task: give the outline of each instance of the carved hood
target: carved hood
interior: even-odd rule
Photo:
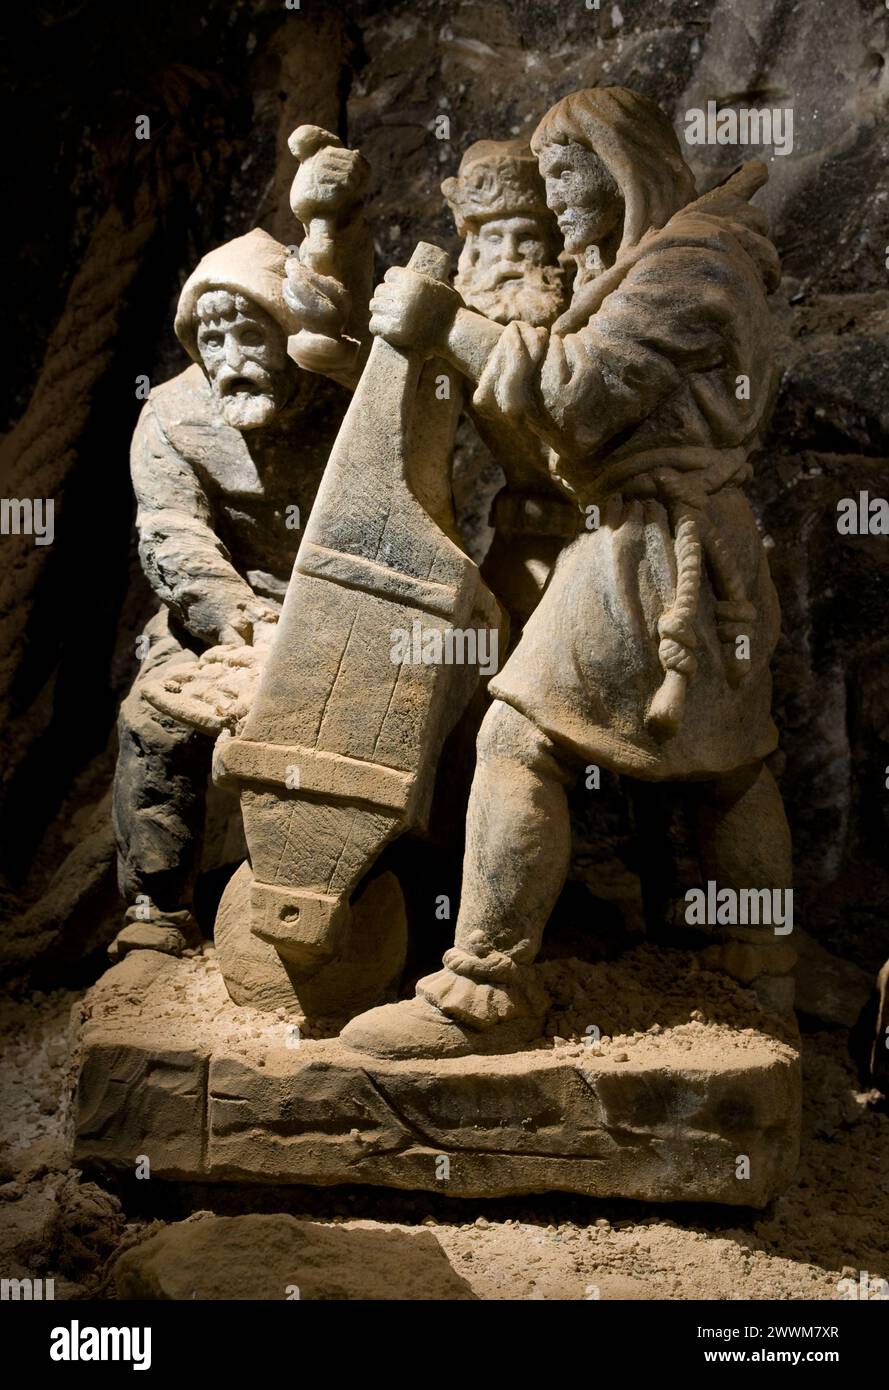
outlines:
[[[590,147],[600,157],[620,189],[625,205],[624,225],[618,260],[652,228],[662,228],[676,211],[695,198],[695,183],[669,119],[649,98],[622,87],[583,89],[566,97],[549,111],[534,131],[530,144],[536,155],[547,145],[574,142]]]
[[[202,294],[212,289],[222,289],[241,294],[255,302],[278,322],[287,333],[294,332],[293,313],[284,300],[285,263],[289,253],[288,248],[258,228],[215,249],[204,256],[183,286],[177,308],[174,326],[179,341],[195,362],[202,365],[197,346],[196,306]]]

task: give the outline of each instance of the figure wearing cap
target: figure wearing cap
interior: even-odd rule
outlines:
[[[521,139],[506,141],[476,141],[463,155],[457,175],[441,184],[460,235],[465,238],[454,285],[466,305],[496,322],[507,323],[516,319],[548,327],[565,306],[565,272],[558,259],[561,246],[556,221],[546,204],[545,187],[530,147]]]
[[[521,139],[503,141],[481,140],[466,149],[456,176],[443,181],[442,188],[463,241],[454,284],[467,307],[502,325],[517,320],[548,327],[566,307],[568,275],[559,260],[561,244],[556,220],[546,204],[545,187],[529,145]],[[503,471],[506,482],[492,504],[490,522],[495,534],[482,568],[483,576],[509,613],[513,635],[517,634],[537,604],[554,562],[567,540],[577,535],[578,513],[549,475],[547,450],[535,435],[511,421],[476,412],[469,399],[468,408],[478,433]]]
[[[295,180],[291,201],[310,231],[297,254],[258,228],[205,255],[182,289],[175,319],[175,333],[193,361],[183,373],[151,391],[133,435],[131,457],[140,561],[161,605],[143,631],[150,644],[130,694],[121,706],[113,811],[118,850],[118,878],[131,926],[118,944],[176,945],[195,932],[190,899],[201,856],[207,785],[212,745],[199,731],[157,711],[143,696],[147,682],[197,663],[207,648],[241,649],[245,667],[273,631],[305,522],[349,397],[304,369],[311,366],[347,386],[359,372],[362,344],[349,334],[370,268],[370,251],[358,205],[365,166],[359,154],[335,146],[315,152]]]

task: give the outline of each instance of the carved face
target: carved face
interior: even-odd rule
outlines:
[[[202,294],[197,305],[198,326],[197,339],[198,351],[226,423],[240,430],[247,430],[268,424],[280,407],[287,401],[293,386],[293,368],[287,355],[287,339],[284,331],[264,309],[242,295],[216,289]]]
[[[547,204],[556,216],[567,253],[578,256],[591,246],[599,246],[620,228],[623,211],[623,201],[616,183],[603,162],[595,152],[578,143],[546,145],[539,155],[539,168],[545,183]]]
[[[460,257],[455,285],[468,307],[475,309],[494,321],[504,323],[517,319],[537,325],[549,324],[560,312],[564,296],[563,273],[556,260],[551,229],[541,219],[528,216],[515,216],[490,220],[469,231]]]

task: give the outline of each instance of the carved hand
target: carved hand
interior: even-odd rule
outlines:
[[[239,646],[258,645],[269,640],[269,633],[273,631],[278,619],[278,611],[259,601],[239,603],[236,608],[228,613],[220,626],[218,636],[218,644],[222,646]]]
[[[157,678],[145,680],[144,697],[161,712],[210,736],[216,736],[224,730],[238,732],[249,712],[269,650],[268,641],[251,646],[223,644],[207,650],[196,660],[186,660],[179,664],[171,663]]]
[[[290,256],[285,264],[285,282],[283,291],[285,300],[296,316],[301,329],[338,338],[349,313],[350,297],[346,289],[336,278],[320,274],[305,264],[296,256]]]
[[[383,283],[377,287],[370,302],[371,317],[369,326],[371,333],[384,338],[395,346],[433,352],[443,347],[455,315],[462,304],[459,294],[446,284],[405,268],[395,267],[387,272]]]

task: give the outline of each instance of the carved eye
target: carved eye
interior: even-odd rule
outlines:
[[[246,346],[259,346],[262,342],[261,334],[255,329],[249,328],[242,330],[240,337],[241,343]]]
[[[223,339],[221,333],[210,332],[202,336],[202,346],[215,349],[222,347]]]

